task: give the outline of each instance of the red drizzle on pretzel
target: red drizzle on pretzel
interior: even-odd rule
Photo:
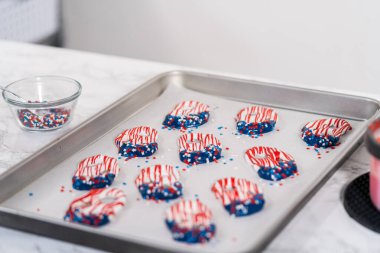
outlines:
[[[248,201],[258,194],[262,194],[261,190],[256,184],[251,181],[244,179],[232,177],[220,179],[215,183],[214,183],[211,189],[217,199],[221,199],[223,205],[228,205],[233,202],[239,201],[244,202]]]
[[[83,216],[96,216],[107,215],[109,220],[112,220],[115,216],[123,207],[126,203],[126,196],[122,190],[115,188],[104,188],[102,189],[95,189],[91,190],[86,194],[82,196],[77,198],[70,203],[69,211],[73,212],[79,212]],[[107,201],[111,199],[113,201]]]
[[[105,155],[99,155],[101,154],[97,155],[86,158],[80,162],[77,168],[77,170],[74,176],[87,179],[103,175],[107,173],[111,173],[112,174],[117,175],[120,169],[120,167],[119,167],[116,159]]]
[[[155,182],[157,184],[156,187],[172,186],[175,182],[179,181],[179,172],[170,165],[164,165],[158,164],[154,166],[142,169],[135,181],[136,186],[142,185],[143,184],[147,184],[151,182]]]
[[[210,145],[221,146],[221,142],[212,134],[192,133],[188,134],[185,134],[180,137],[178,141],[180,151],[185,150],[189,151],[187,152],[198,151],[202,150],[206,147]]]
[[[257,146],[259,147],[253,147],[249,149],[245,152],[245,156],[248,162],[259,167],[272,167],[279,166],[279,162],[281,158],[281,160],[290,161],[295,159],[289,154],[279,150],[277,148],[269,147]]]
[[[180,103],[178,103],[175,107],[170,113],[170,115],[177,116],[181,116],[195,114],[199,114],[202,112],[209,111],[210,109],[211,108],[207,105],[197,101],[189,100],[191,101],[184,101]]]
[[[310,122],[305,125],[305,128],[307,128],[311,130],[314,135],[319,136],[327,136],[329,135],[335,137],[340,137],[346,133],[348,131],[352,129],[351,125],[345,120],[343,119],[338,118],[334,119],[335,118],[332,118],[328,119],[322,119]]]
[[[196,200],[182,200],[172,205],[166,212],[166,220],[172,222],[170,221],[174,221],[179,227],[184,228],[191,229],[195,227],[209,226],[212,222],[212,213],[210,209],[204,204],[200,200]]]
[[[141,126],[139,127],[132,128],[124,131],[115,138],[115,145],[119,147],[124,143],[130,142],[131,143],[135,145],[142,144],[146,144],[153,143],[157,141],[157,135],[158,135],[157,131],[153,128],[145,126]]]
[[[272,121],[277,121],[278,115],[273,109],[265,107],[259,106],[252,106],[243,109],[238,112],[237,117],[237,121],[244,121],[248,123],[257,123],[269,121],[274,120]]]

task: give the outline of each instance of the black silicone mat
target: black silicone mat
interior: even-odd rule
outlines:
[[[369,172],[360,176],[355,179],[346,187],[343,198],[345,208],[349,215],[355,220],[364,226],[376,232],[380,233],[380,213],[372,203],[370,198],[369,191]]]

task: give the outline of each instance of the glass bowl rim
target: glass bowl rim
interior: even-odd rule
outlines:
[[[82,89],[82,86],[79,81],[76,80],[68,77],[52,75],[41,75],[39,76],[34,76],[21,79],[13,82],[5,86],[6,90],[7,89],[13,85],[21,82],[28,81],[34,81],[38,79],[56,79],[66,81],[76,85],[77,91],[73,94],[67,97],[60,99],[41,103],[37,103],[21,102],[23,101],[13,99],[6,95],[6,91],[2,91],[2,95],[5,101],[10,104],[15,106],[29,108],[45,108],[57,106],[73,101],[79,97],[81,93]]]

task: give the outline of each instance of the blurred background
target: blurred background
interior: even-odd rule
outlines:
[[[59,0],[0,0],[0,39],[12,40],[26,42],[54,45],[60,45],[59,37],[58,35],[62,28],[60,20],[62,15]]]
[[[380,1],[340,0],[324,0],[316,1],[294,0],[283,1],[267,0],[232,1],[222,0],[194,0],[190,1],[172,0],[115,0],[111,1],[101,0],[0,0],[0,39],[46,44],[81,50],[156,61],[226,72],[266,78],[294,83],[328,87],[333,84],[338,89],[380,93],[380,70],[378,62],[380,55],[380,34],[378,30],[380,22]]]

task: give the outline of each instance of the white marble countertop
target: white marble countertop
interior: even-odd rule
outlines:
[[[17,124],[4,101],[0,101],[0,174],[42,147],[62,135],[150,78],[162,72],[185,68],[171,65],[83,52],[10,42],[0,41],[0,79],[3,84],[29,76],[40,75],[61,75],[71,77],[80,81],[83,86],[83,93],[79,100],[74,118],[70,125],[63,129],[43,134],[39,134],[22,131]],[[362,145],[340,168],[323,187],[269,245],[265,251],[269,253],[280,252],[380,252],[380,235],[370,231],[358,224],[348,216],[343,207],[340,198],[342,188],[352,179],[368,170],[368,164],[369,156]],[[26,252],[31,253],[50,252],[75,252],[79,253],[98,252],[97,250],[18,231],[0,227],[0,252]],[[380,100],[380,94],[359,94],[370,96]],[[358,94],[353,92],[348,88],[349,93]]]

